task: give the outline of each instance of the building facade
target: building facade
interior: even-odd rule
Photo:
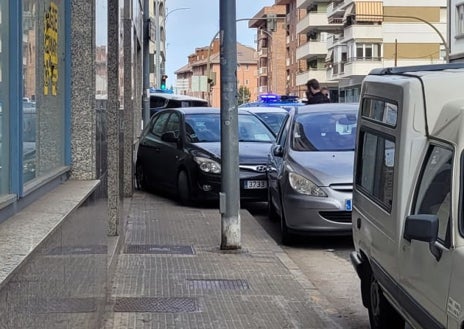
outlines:
[[[286,7],[278,4],[270,7],[265,7],[250,20],[248,26],[257,30],[257,53],[258,57],[257,66],[257,84],[258,88],[257,92],[260,94],[265,93],[287,94],[288,86],[287,64],[290,65],[291,57],[287,57],[287,48],[283,46],[287,44],[287,36],[285,23],[286,15]]]
[[[449,0],[448,11],[449,26],[448,29],[448,35],[450,54],[450,62],[464,62],[464,2],[457,0]]]
[[[220,107],[221,94],[220,91],[220,43],[218,38],[214,38],[209,46],[195,49],[195,53],[188,56],[188,64],[174,72],[176,75],[176,93],[198,97],[207,100],[212,107]],[[237,43],[237,92],[241,89],[245,89],[249,91],[249,100],[256,100],[258,96],[257,78],[256,74],[257,70],[257,56],[256,52],[253,48]],[[208,78],[212,80],[212,84],[208,85]],[[243,93],[238,97],[244,97]]]
[[[121,243],[120,235],[123,198],[133,192],[132,162],[137,139],[140,133],[142,88],[141,53],[143,33],[142,5],[139,0],[24,0],[16,1],[0,0],[0,114],[0,269],[0,327],[32,328],[37,318],[36,311],[12,312],[22,306],[49,302],[54,305],[65,296],[73,303],[87,297],[101,311],[106,299],[108,271],[112,269],[109,255]],[[42,318],[42,327],[57,328],[57,320],[75,327],[98,328],[99,317],[89,313],[80,318],[47,316]],[[79,261],[70,260],[71,254],[79,255]],[[53,250],[57,251],[58,257],[50,257]]]

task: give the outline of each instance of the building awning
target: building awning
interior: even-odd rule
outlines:
[[[379,1],[355,1],[355,9],[356,21],[359,22],[363,21],[364,22],[378,22],[383,21],[383,2]]]

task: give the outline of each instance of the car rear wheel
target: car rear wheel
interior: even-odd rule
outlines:
[[[370,279],[370,286],[368,298],[368,309],[370,324],[372,329],[391,329],[393,328],[404,329],[405,325],[405,321],[384,296],[382,289],[372,272],[371,271],[369,281]]]
[[[183,170],[179,172],[178,177],[178,181],[177,185],[178,195],[180,202],[184,205],[191,205],[192,202],[189,179],[186,171]]]
[[[136,164],[135,181],[135,188],[138,190],[147,190],[147,183],[145,175],[141,164],[139,163]]]

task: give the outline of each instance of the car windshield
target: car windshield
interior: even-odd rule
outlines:
[[[354,111],[348,111],[344,112],[320,113],[304,113],[296,116],[293,127],[292,140],[292,148],[297,151],[341,151],[354,150],[355,142],[357,119],[357,113]]]
[[[212,114],[187,114],[185,118],[186,140],[192,143],[205,142],[220,142],[221,137],[220,126],[221,119],[219,114]],[[238,125],[239,129],[238,138],[240,142],[271,142],[275,139],[272,133],[258,118],[251,115],[240,114],[238,117]]]
[[[283,121],[288,114],[289,113],[279,112],[273,112],[271,113],[255,113],[256,115],[268,125],[276,135],[279,131]]]

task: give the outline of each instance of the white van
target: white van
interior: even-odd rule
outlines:
[[[352,224],[355,250],[351,255],[351,260],[360,278],[363,304],[368,308],[371,328],[397,329],[405,327],[405,321],[413,328],[443,328],[464,329],[464,119],[464,63],[380,69],[372,71],[363,82],[360,102],[354,174]]]

